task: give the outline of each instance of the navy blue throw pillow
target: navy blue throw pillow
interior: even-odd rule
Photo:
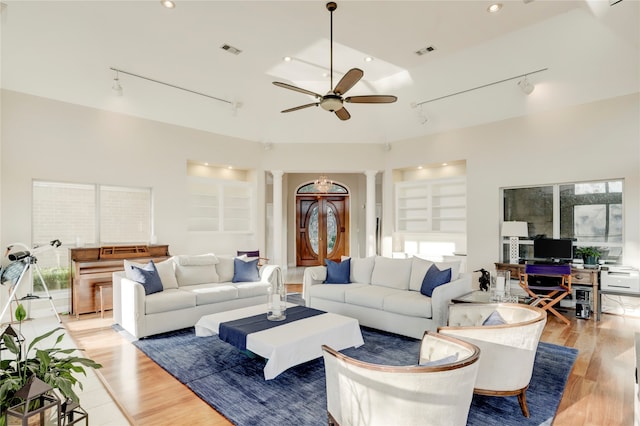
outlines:
[[[434,289],[439,286],[446,283],[450,282],[451,278],[451,267],[441,271],[437,268],[434,263],[428,270],[424,278],[422,283],[420,292],[424,295],[431,297]]]
[[[327,267],[327,276],[324,282],[326,284],[346,284],[350,283],[350,258],[344,260],[341,262],[335,262],[329,259],[325,259],[325,263]]]
[[[149,261],[149,263],[142,268],[131,265],[131,276],[133,280],[139,283],[144,287],[145,295],[148,295],[163,291],[163,286],[157,270],[153,261]]]
[[[234,275],[232,279],[232,283],[243,282],[256,282],[260,281],[259,271],[258,267],[258,263],[259,259],[255,259],[247,261],[238,258],[234,258]]]

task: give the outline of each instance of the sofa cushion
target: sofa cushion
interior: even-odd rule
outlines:
[[[345,293],[345,303],[382,310],[384,305],[384,300],[387,296],[400,291],[389,287],[370,285],[364,285],[360,287],[348,289]]]
[[[376,256],[372,256],[364,258],[356,258],[345,256],[341,257],[343,261],[349,258],[351,259],[350,270],[350,283],[356,283],[371,284],[371,278]]]
[[[411,272],[412,260],[410,259],[394,259],[380,256],[376,256],[371,278],[371,284],[403,290],[408,290]]]
[[[384,304],[383,308],[385,311],[414,317],[425,318],[432,318],[432,299],[423,295],[419,292],[407,291],[400,291],[387,295],[384,299]]]
[[[145,297],[145,314],[161,313],[196,307],[196,295],[192,293],[178,289],[170,289],[165,291],[149,295]]]
[[[177,289],[178,285],[175,274],[174,263],[173,259],[168,259],[160,262],[154,262],[157,271],[162,282],[163,290],[172,289]],[[146,264],[130,261],[125,259],[123,263],[125,274],[128,279],[133,279],[130,275],[130,267],[133,266],[144,267]]]
[[[131,279],[136,282],[140,283],[143,287],[146,295],[157,293],[163,291],[163,286],[157,270],[152,260],[150,260],[148,264],[143,267],[140,267],[132,265],[129,267],[130,271]]]
[[[215,266],[218,277],[220,283],[225,283],[232,282],[234,273],[234,257],[230,256],[217,256],[219,261]]]
[[[234,262],[234,274],[232,280],[233,283],[246,282],[253,282],[260,281],[259,271],[258,267],[258,263],[259,259],[252,259],[235,257]]]
[[[324,282],[326,284],[346,284],[350,283],[351,259],[347,258],[340,262],[336,262],[329,259],[325,259],[325,263],[327,268],[327,273],[326,278]]]
[[[176,269],[176,276],[179,286],[185,286],[199,284],[217,283],[219,280],[215,266],[219,261],[215,255],[210,254],[193,256],[181,255],[175,257]]]
[[[431,297],[433,292],[435,288],[439,286],[447,283],[451,281],[451,268],[448,268],[441,271],[435,264],[430,267],[425,275],[421,288],[420,293],[426,296]]]
[[[183,291],[190,292],[196,296],[196,304],[197,306],[208,304],[222,302],[238,298],[238,290],[235,286],[228,284],[221,284],[203,284],[184,287]]]
[[[417,291],[421,291],[422,282],[430,266],[434,264],[441,270],[451,268],[451,281],[457,280],[459,276],[460,262],[456,261],[448,262],[434,262],[414,256],[412,259],[411,273],[409,287],[410,290]]]
[[[309,295],[314,298],[329,300],[344,303],[345,301],[345,292],[350,289],[357,288],[365,286],[369,286],[368,284],[352,283],[351,284],[337,285],[327,285],[323,284],[310,286]]]
[[[238,298],[246,298],[265,295],[264,303],[268,302],[267,301],[266,297],[268,293],[268,290],[271,284],[267,282],[243,282],[232,284],[238,289]]]
[[[180,255],[175,257],[178,265],[185,266],[203,266],[214,265],[219,262],[218,257],[211,253],[206,254],[198,255]]]

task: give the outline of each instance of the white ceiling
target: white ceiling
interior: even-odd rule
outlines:
[[[397,103],[382,105],[346,104],[352,118],[344,122],[319,107],[283,114],[279,111],[314,101],[307,95],[274,86],[272,81],[281,81],[323,94],[330,89],[329,79],[321,74],[329,69],[329,14],[323,1],[177,1],[175,9],[164,9],[158,0],[132,1],[6,1],[2,2],[1,84],[2,88],[265,143],[385,143],[636,92],[640,92],[640,1],[624,0],[611,7],[608,0],[588,1],[502,0],[504,6],[498,14],[487,13],[488,1],[339,1],[334,16],[334,85],[348,68],[363,68],[364,78],[347,95],[388,94],[398,96]],[[416,108],[415,104],[545,68],[549,69],[527,77],[537,87],[529,97],[518,90],[516,79],[431,102]],[[124,96],[117,98],[112,90],[113,67],[229,101],[222,102],[120,73]],[[220,49],[225,42],[243,51],[237,56]],[[421,57],[413,52],[431,44],[436,50]],[[367,54],[375,58],[373,62],[363,61]],[[283,63],[284,55],[295,59]]]

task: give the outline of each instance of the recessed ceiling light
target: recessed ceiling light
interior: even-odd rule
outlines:
[[[226,167],[230,170],[234,168],[231,166]]]
[[[322,74],[322,77],[326,78],[329,77],[329,73],[326,72]]]
[[[446,163],[442,163],[442,166],[446,166],[449,164],[445,162]]]
[[[373,58],[369,56],[368,56],[364,58],[365,62],[369,62],[373,61]]]
[[[204,163],[205,166],[209,166],[209,163],[207,162]]]
[[[419,166],[417,167],[419,170],[423,169],[423,166]]]
[[[502,6],[502,4],[500,3],[493,3],[495,4],[491,4],[487,9],[488,12],[491,13],[496,13],[501,10]]]
[[[165,8],[169,8],[170,9],[175,8],[175,4],[173,1],[169,0],[161,0],[160,2]]]
[[[282,59],[286,62],[290,62],[292,59],[291,57],[287,56],[286,56]]]

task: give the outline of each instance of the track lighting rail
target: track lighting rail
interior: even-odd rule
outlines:
[[[120,69],[112,67],[110,67],[111,70],[120,73],[149,81],[184,91],[212,99],[229,104],[234,106],[234,103],[230,101],[213,96],[200,92],[189,89],[148,77],[137,74]]]
[[[414,108],[421,105],[432,102],[444,99],[476,90],[509,81],[528,76],[534,74],[542,72],[548,70],[548,68],[543,68],[523,74],[507,78],[468,89],[446,95],[424,101],[413,104],[412,105]]]

